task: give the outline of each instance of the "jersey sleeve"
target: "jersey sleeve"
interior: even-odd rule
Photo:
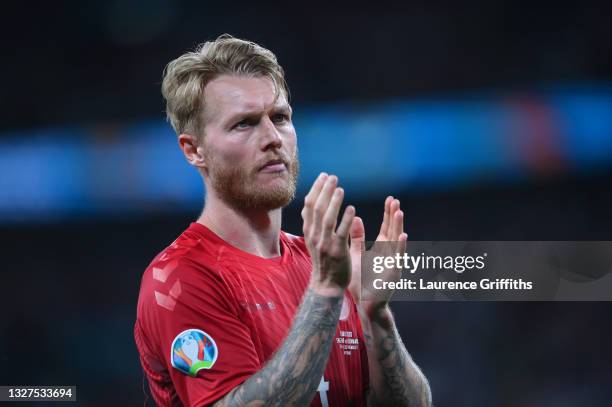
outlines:
[[[183,257],[173,266],[177,269],[167,273],[166,268],[150,266],[149,281],[141,287],[138,322],[141,330],[169,374],[172,384],[183,404],[190,406],[208,405],[221,398],[260,369],[260,363],[248,327],[239,319],[240,311],[237,302],[232,295],[230,288],[225,284],[221,274]]]

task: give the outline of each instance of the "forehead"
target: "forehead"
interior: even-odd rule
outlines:
[[[204,91],[204,98],[208,115],[213,117],[224,117],[245,111],[260,111],[287,105],[287,101],[282,91],[277,97],[273,81],[265,77],[247,77],[222,75],[207,84]]]

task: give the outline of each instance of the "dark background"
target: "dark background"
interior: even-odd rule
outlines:
[[[2,49],[0,115],[0,135],[53,125],[104,124],[163,117],[163,102],[159,90],[164,64],[200,42],[226,32],[261,43],[276,53],[287,74],[294,110],[331,103],[368,102],[398,98],[434,99],[443,94],[526,91],[551,83],[612,81],[612,3],[524,3],[504,1],[379,3],[361,6],[351,3],[324,6],[242,2],[207,4],[202,2],[140,1],[19,3],[4,6],[0,35]],[[142,404],[146,397],[132,333],[140,277],[150,260],[199,215],[199,206],[186,210],[148,210],[144,216],[132,212],[0,224],[3,263],[0,323],[0,385],[77,385],[79,405]],[[430,380],[436,406],[603,406],[612,404],[612,330],[608,321],[612,307],[608,303],[393,303],[393,308],[406,346]],[[400,188],[391,192],[402,199],[408,233],[413,240],[611,240],[612,167],[602,166],[592,171],[566,171],[555,176],[535,177],[516,184],[481,183],[443,190]],[[378,227],[384,194],[372,195],[354,202],[365,221],[370,239]],[[285,213],[285,230],[300,233],[300,197]]]

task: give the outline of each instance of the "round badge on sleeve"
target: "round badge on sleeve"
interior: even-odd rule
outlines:
[[[211,369],[218,357],[218,349],[216,344],[212,337],[202,330],[196,329],[187,329],[176,336],[172,344],[171,355],[172,366],[187,375],[195,377],[200,369]]]

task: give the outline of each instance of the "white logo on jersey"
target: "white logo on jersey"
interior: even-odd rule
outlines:
[[[320,383],[317,390],[319,393],[322,407],[329,407],[328,399],[327,396],[327,392],[329,389],[329,382],[324,381],[324,376],[322,376]]]

